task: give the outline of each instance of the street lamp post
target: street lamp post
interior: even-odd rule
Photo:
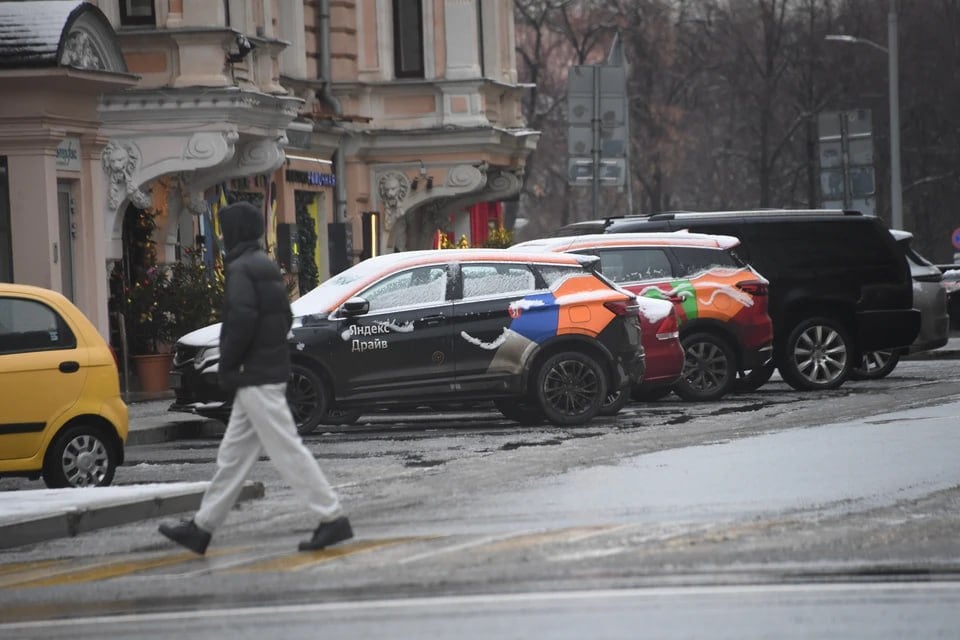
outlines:
[[[843,42],[865,44],[886,53],[888,58],[890,135],[891,189],[891,228],[904,229],[903,219],[900,138],[898,52],[897,35],[898,31],[897,20],[896,0],[890,0],[888,15],[888,46],[885,47],[867,39],[846,35],[825,35],[826,40]]]

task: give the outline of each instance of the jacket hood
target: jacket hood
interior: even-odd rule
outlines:
[[[264,222],[263,215],[259,209],[248,202],[239,202],[226,206],[219,213],[220,226],[226,251],[229,252],[240,243],[258,241],[264,234]]]

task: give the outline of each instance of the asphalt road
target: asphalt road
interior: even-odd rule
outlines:
[[[266,496],[242,503],[215,538],[206,558],[180,552],[156,533],[157,518],[0,552],[0,637],[164,637],[192,633],[207,637],[312,637],[330,632],[347,637],[771,637],[951,637],[960,626],[960,431],[960,370],[953,361],[908,361],[882,381],[851,383],[836,391],[801,395],[777,380],[752,394],[699,405],[674,401],[632,405],[620,416],[575,429],[520,428],[491,413],[401,417],[312,434],[305,439],[345,499],[358,538],[314,555],[295,552],[296,544],[313,526],[267,461],[256,466],[250,481],[262,483]],[[204,437],[131,447],[116,480],[122,485],[164,481],[202,482],[212,474],[217,440]]]

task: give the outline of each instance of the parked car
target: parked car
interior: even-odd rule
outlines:
[[[868,352],[908,348],[920,331],[920,312],[913,308],[913,285],[903,248],[894,240],[881,220],[855,211],[829,210],[763,210],[747,211],[680,212],[610,218],[571,225],[559,230],[555,235],[573,235],[600,230],[604,233],[688,231],[735,236],[742,241],[737,253],[769,280],[769,312],[774,326],[774,351],[772,365],[752,370],[741,383],[746,388],[755,388],[767,381],[776,366],[785,381],[798,390],[839,388]]]
[[[628,387],[643,376],[644,363],[636,298],[593,272],[593,257],[510,252],[501,248],[396,252],[366,260],[329,279],[293,303],[294,320],[289,340],[293,367],[287,395],[300,433],[309,432],[322,422],[350,422],[371,408],[409,405],[413,397],[425,404],[491,400],[508,419],[537,416],[559,425],[583,424],[596,416],[610,391]],[[172,377],[177,399],[171,409],[223,415],[231,399],[217,385],[219,324],[183,336],[177,343]]]
[[[679,233],[627,233],[614,235],[600,234],[550,238],[525,242],[514,246],[519,250],[534,249],[569,252],[598,256],[603,274],[622,287],[641,296],[672,301],[677,313],[684,358],[682,374],[672,388],[681,398],[689,400],[716,400],[733,390],[739,373],[765,365],[772,357],[773,325],[767,310],[767,280],[735,254],[740,241],[732,237],[683,232]]]
[[[949,338],[950,320],[947,303],[947,293],[942,272],[914,249],[910,244],[914,234],[901,230],[890,230],[891,234],[904,250],[913,282],[913,306],[920,311],[921,317],[920,331],[912,344],[907,349],[877,351],[865,353],[859,367],[853,370],[852,377],[859,379],[879,379],[888,375],[896,368],[902,355],[936,349],[946,344]]]
[[[641,381],[633,387],[631,394],[632,400],[645,401],[658,399],[668,394],[682,376],[684,364],[684,352],[679,330],[680,322],[679,316],[673,304],[668,300],[645,296],[638,296],[638,303],[640,307],[641,327],[641,340],[645,355],[645,372]]]
[[[58,292],[31,286],[0,283],[0,476],[42,477],[47,486],[53,488],[109,485],[124,457],[124,446],[128,431],[128,409],[121,396],[117,363],[112,351],[95,327],[74,304]]]
[[[953,331],[960,330],[960,264],[942,264],[936,266],[941,270],[943,277],[943,282],[945,290],[947,294],[947,304],[949,319],[949,329]]]

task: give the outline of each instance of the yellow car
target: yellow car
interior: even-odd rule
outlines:
[[[110,348],[94,326],[73,303],[56,291],[31,286],[0,283],[0,476],[12,475],[43,479],[47,486],[53,488],[109,485],[124,457],[124,446],[128,431],[128,409],[121,396],[117,363]]]

